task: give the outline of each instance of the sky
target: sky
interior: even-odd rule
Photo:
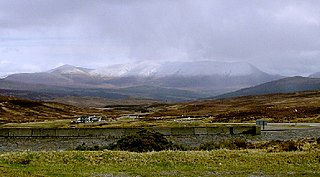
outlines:
[[[290,76],[297,75],[307,75],[314,72],[320,72],[320,0],[314,0],[182,0],[0,0],[0,75],[21,72],[38,72],[48,70],[64,64],[69,64],[91,68],[96,68],[114,64],[141,61],[200,61],[205,60],[235,62],[248,62],[268,73]]]

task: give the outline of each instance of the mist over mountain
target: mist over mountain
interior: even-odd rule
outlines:
[[[241,62],[229,62],[207,61],[181,62],[156,62],[144,61],[142,62],[132,63],[113,65],[96,69],[91,72],[93,74],[109,77],[123,77],[132,76],[153,77],[178,76],[209,76],[213,75],[230,76],[235,76],[248,75],[253,74],[258,72],[261,73],[261,71],[252,65],[247,63]]]
[[[242,62],[227,62],[205,61],[183,62],[157,62],[143,61],[141,62],[113,65],[94,69],[90,69],[66,65],[45,72],[33,73],[22,73],[10,75],[4,80],[26,83],[62,86],[82,87],[105,88],[114,88],[131,87],[145,85],[160,87],[209,92],[214,95],[228,92],[281,78],[281,76],[268,74],[262,71],[250,64]]]
[[[320,73],[311,74],[310,77],[301,77],[299,76],[286,78],[279,75],[271,75],[260,70],[256,67],[248,63],[240,62],[195,61],[191,62],[157,62],[143,61],[141,62],[112,65],[91,69],[69,65],[64,65],[45,72],[33,73],[19,73],[11,75],[1,80],[0,85],[1,92],[7,95],[21,95],[26,98],[36,99],[47,98],[51,99],[56,97],[67,96],[78,96],[99,97],[109,99],[123,99],[131,97],[175,101],[185,101],[206,98],[223,98],[253,95],[261,95],[279,93],[286,93],[315,90],[320,90]],[[11,90],[21,90],[19,91],[9,91]]]
[[[311,78],[320,78],[320,72],[315,72],[317,73],[314,73],[308,76]]]

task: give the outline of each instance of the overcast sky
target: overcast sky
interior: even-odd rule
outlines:
[[[303,75],[320,71],[320,0],[315,0],[0,0],[0,75],[18,72],[30,72],[47,70],[60,65],[65,64],[95,68],[111,64],[131,62],[144,60],[161,61],[180,61],[203,60],[228,61],[241,61],[248,62],[267,72],[288,75]]]

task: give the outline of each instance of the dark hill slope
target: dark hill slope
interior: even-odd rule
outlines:
[[[233,92],[225,94],[215,97],[216,99],[221,98],[227,98],[243,96],[256,95],[262,95],[280,93],[289,93],[305,91],[320,90],[320,78],[314,78],[302,77],[299,76],[295,77],[291,77],[278,80],[269,82],[256,86],[243,89]]]

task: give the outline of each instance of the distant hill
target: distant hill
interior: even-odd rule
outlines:
[[[220,95],[213,98],[227,98],[243,96],[256,95],[261,95],[279,93],[288,93],[306,91],[320,90],[320,78],[314,78],[295,76],[297,77],[290,77],[274,81],[269,82],[259,85],[252,87],[241,89],[237,91],[225,94]]]

